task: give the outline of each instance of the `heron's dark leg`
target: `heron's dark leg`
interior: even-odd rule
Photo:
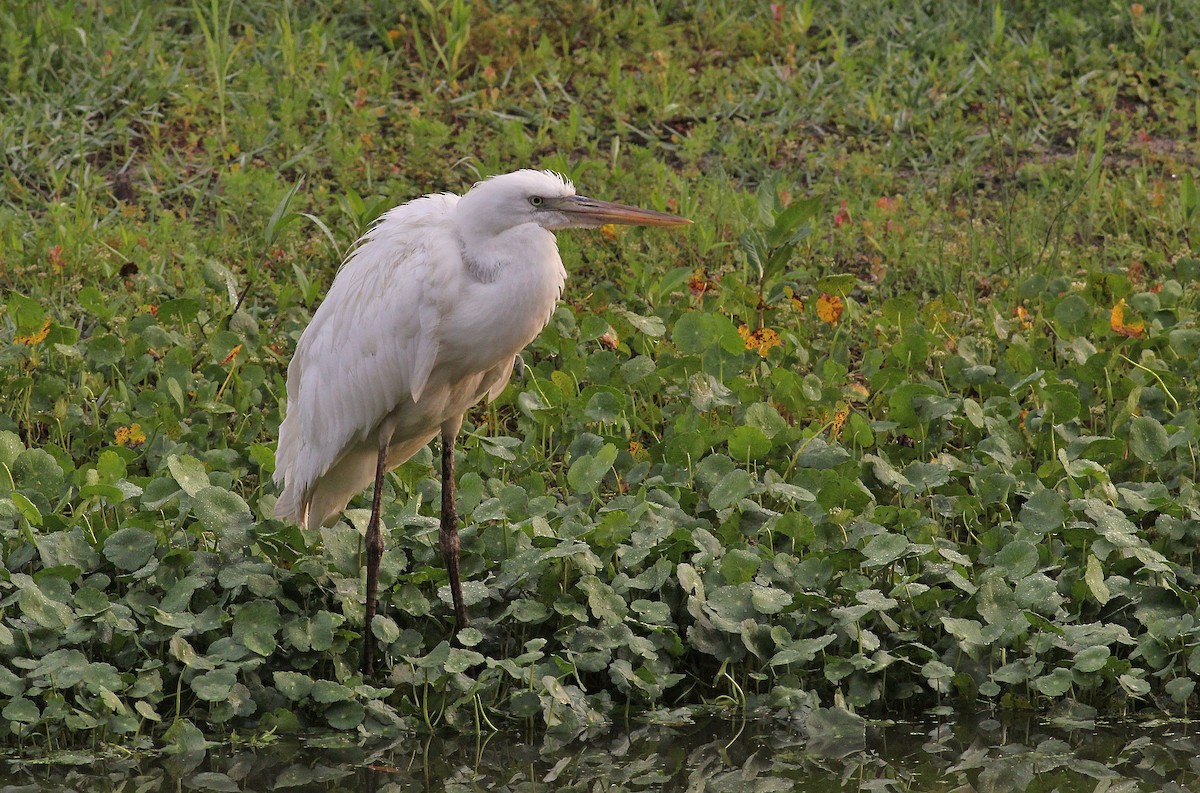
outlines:
[[[441,437],[441,482],[440,545],[447,569],[456,616],[456,632],[467,627],[467,615],[462,593],[460,573],[460,542],[457,525],[458,521],[455,504],[455,490],[454,461],[455,433],[443,430]]]
[[[371,516],[368,524],[365,541],[367,570],[366,589],[365,622],[363,640],[363,674],[368,677],[373,674],[373,654],[374,642],[372,628],[373,620],[376,613],[379,569],[384,546],[380,525],[381,501],[384,479],[386,472],[387,444],[381,444],[378,454]]]

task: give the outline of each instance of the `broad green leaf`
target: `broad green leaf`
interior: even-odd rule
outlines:
[[[317,680],[312,683],[311,694],[313,701],[325,704],[346,701],[354,697],[353,691],[349,688],[336,682],[328,680]]]
[[[486,660],[485,656],[474,650],[452,647],[444,667],[445,671],[449,674],[459,674],[477,666],[483,665]]]
[[[873,537],[862,551],[864,555],[863,566],[874,567],[890,564],[908,553],[912,543],[903,534],[885,533]]]
[[[806,663],[815,659],[820,652],[837,638],[833,633],[817,638],[803,639],[790,642],[771,658],[770,665],[777,666],[795,663]]]
[[[908,479],[886,460],[876,455],[867,454],[863,456],[864,463],[870,464],[875,477],[885,486],[895,489],[911,490],[914,486]]]
[[[170,455],[167,459],[167,466],[172,475],[181,488],[190,496],[194,496],[202,489],[210,485],[209,477],[203,463],[195,458],[187,455],[182,456]]]
[[[588,575],[581,578],[577,586],[586,593],[589,607],[595,617],[604,622],[615,624],[622,622],[627,611],[626,603],[622,597],[616,594],[610,586],[593,575]]]
[[[1157,420],[1148,416],[1135,416],[1130,420],[1129,433],[1129,449],[1136,457],[1144,462],[1150,463],[1159,461],[1169,453],[1169,438],[1165,429]]]
[[[1062,526],[1066,516],[1066,502],[1055,490],[1043,489],[1036,492],[1026,500],[1019,513],[1018,519],[1025,528],[1039,535],[1053,531]]]
[[[102,333],[87,340],[87,359],[96,366],[114,366],[122,361],[125,356],[125,349],[120,339],[111,334]]]
[[[792,595],[776,587],[754,585],[751,594],[751,602],[758,613],[766,615],[778,614],[791,606],[793,599]]]
[[[909,463],[903,470],[902,475],[912,486],[916,492],[923,492],[945,484],[950,481],[950,473],[949,468],[942,464],[918,462]]]
[[[977,620],[947,617],[941,617],[941,623],[945,629],[965,646],[969,647],[973,646],[977,647],[985,644],[980,624]]]
[[[210,670],[214,668],[214,664],[208,659],[198,654],[194,647],[184,638],[177,634],[171,638],[169,643],[171,655],[188,667],[201,670]]]
[[[1096,672],[1104,668],[1110,656],[1110,649],[1105,646],[1092,646],[1080,650],[1076,655],[1074,666],[1076,670],[1086,673]]]
[[[351,730],[361,724],[365,715],[365,707],[357,701],[347,701],[334,704],[326,712],[326,718],[329,724],[335,729],[344,731]]]
[[[1186,677],[1181,677],[1170,680],[1165,686],[1165,690],[1175,703],[1182,706],[1187,704],[1195,689],[1196,685],[1196,681]]]
[[[1034,688],[1044,695],[1051,697],[1060,697],[1072,688],[1073,680],[1070,669],[1056,668],[1050,674],[1039,677],[1034,680]]]
[[[0,713],[5,719],[12,722],[33,724],[40,720],[41,714],[36,704],[32,701],[23,697],[17,697],[9,702]]]
[[[1039,558],[1038,549],[1034,544],[1026,540],[1015,540],[1005,544],[995,556],[995,565],[1004,571],[1005,576],[1011,581],[1015,582],[1031,574],[1037,566]]]
[[[67,605],[49,598],[34,580],[23,574],[13,574],[12,579],[19,589],[18,603],[22,614],[44,628],[56,631],[63,631],[75,621],[74,611]]]
[[[758,429],[766,438],[770,439],[787,429],[788,424],[775,407],[768,402],[757,402],[747,407],[744,418],[744,425]]]
[[[277,671],[273,673],[274,686],[279,692],[292,701],[300,701],[309,696],[315,682],[305,674],[287,671]]]
[[[725,554],[720,563],[719,570],[722,576],[728,584],[735,585],[750,581],[758,572],[761,561],[757,553],[746,549],[732,549]]]
[[[713,509],[720,510],[734,506],[742,499],[753,493],[754,485],[750,475],[745,469],[736,468],[724,476],[711,490],[708,498],[709,504]]]
[[[590,493],[595,491],[611,468],[617,457],[617,450],[614,444],[606,443],[594,454],[586,454],[573,461],[568,471],[568,482],[576,493]]]
[[[39,509],[25,496],[18,491],[14,491],[9,494],[11,500],[23,518],[33,526],[41,526],[43,517]]]
[[[199,699],[209,702],[217,702],[227,699],[237,681],[236,673],[228,669],[217,669],[194,677],[191,682],[191,688]]]
[[[699,354],[704,352],[715,339],[715,331],[708,315],[700,311],[684,312],[675,323],[672,329],[672,340],[680,352],[687,354]]]
[[[11,469],[11,476],[17,490],[28,496],[38,495],[50,503],[57,501],[62,494],[65,483],[65,476],[63,470],[54,457],[44,450],[35,448],[23,451],[18,456]]]
[[[131,526],[117,530],[105,540],[103,551],[104,556],[120,570],[127,572],[138,570],[145,566],[155,552],[157,545],[157,537],[142,529]]]
[[[163,751],[170,753],[202,754],[206,751],[207,743],[201,730],[186,718],[178,718],[166,731],[162,737],[166,744]]]
[[[253,516],[246,502],[237,494],[220,487],[210,486],[202,488],[193,495],[194,499],[193,510],[197,517],[206,529],[219,533],[246,526],[253,521]]]
[[[1106,604],[1111,597],[1111,593],[1106,583],[1101,563],[1094,554],[1088,553],[1084,580],[1095,599],[1102,605]]]
[[[749,461],[761,459],[769,454],[772,448],[772,444],[770,440],[762,431],[755,427],[742,425],[735,428],[730,434],[727,442],[730,456],[739,461]]]
[[[281,627],[279,609],[273,601],[255,600],[238,608],[234,616],[232,632],[234,638],[240,642],[248,649],[264,657],[271,655],[277,646],[276,635]]]

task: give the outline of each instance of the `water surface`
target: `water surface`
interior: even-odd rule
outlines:
[[[441,734],[364,746],[352,742],[353,735],[280,740],[255,748],[213,747],[200,756],[90,758],[84,752],[59,755],[59,765],[10,759],[6,774],[0,775],[0,793],[36,793],[62,790],[141,793],[162,790],[237,791],[284,790],[296,793],[434,791],[605,791],[686,791],[771,793],[775,791],[1084,791],[1102,793],[1134,791],[1200,791],[1200,742],[1190,725],[1129,723],[1063,727],[1027,720],[984,719],[869,725],[863,730],[832,728],[810,729],[768,720],[714,720],[674,725],[630,725],[567,741],[550,736],[501,733],[484,736]]]

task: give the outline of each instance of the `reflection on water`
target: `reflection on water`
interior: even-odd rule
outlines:
[[[367,747],[349,744],[345,735],[302,741],[280,741],[252,750],[213,748],[207,754],[150,759],[139,757],[95,759],[83,754],[59,755],[57,766],[10,761],[8,773],[0,776],[0,793],[30,793],[63,790],[144,793],[160,790],[239,791],[271,790],[394,793],[401,791],[605,791],[672,791],[741,792],[870,790],[875,791],[1200,791],[1200,740],[1182,724],[1125,724],[1077,729],[1056,728],[1032,721],[985,720],[875,726],[836,719],[818,728],[813,718],[804,729],[769,721],[736,722],[716,720],[670,726],[636,725],[563,743],[550,737],[438,735]]]

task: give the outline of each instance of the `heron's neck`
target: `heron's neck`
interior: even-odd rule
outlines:
[[[462,235],[462,258],[467,271],[480,282],[492,283],[505,272],[517,267],[541,272],[530,274],[561,282],[565,277],[554,234],[535,224],[529,223],[504,230],[499,233],[474,236],[467,234]]]

